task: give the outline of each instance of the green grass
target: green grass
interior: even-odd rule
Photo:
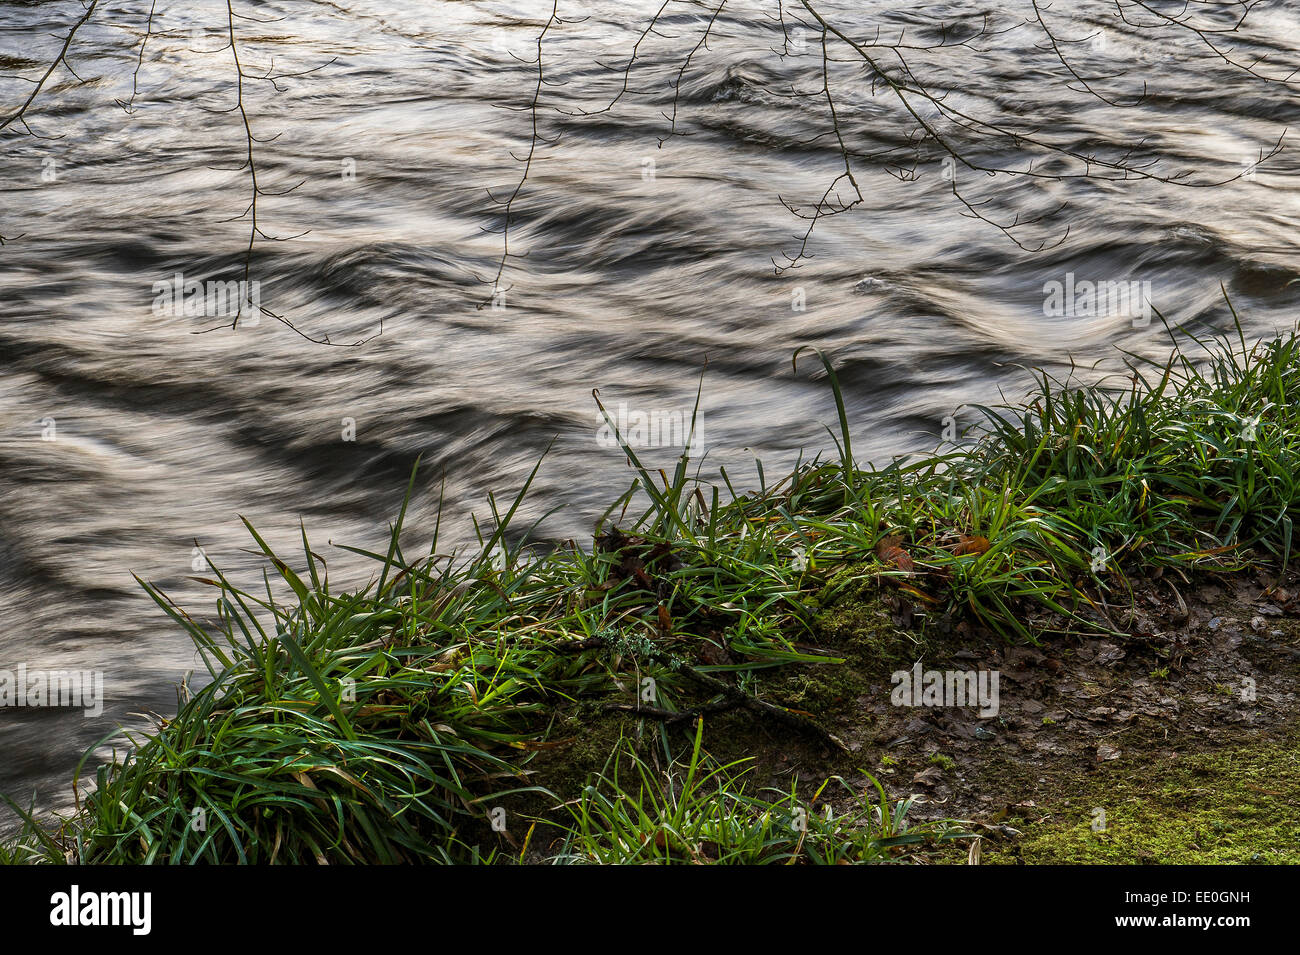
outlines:
[[[712,763],[702,754],[703,721],[698,722],[689,759],[658,774],[633,751],[619,747],[612,756],[613,770],[587,786],[571,808],[572,824],[567,841],[554,861],[568,863],[615,864],[842,864],[891,861],[910,849],[970,836],[945,822],[909,826],[910,798],[891,805],[879,783],[871,776],[864,795],[840,779],[826,780],[804,800],[795,789],[749,795],[740,761],[723,765]],[[837,812],[824,796],[833,781],[850,794],[850,810]],[[625,758],[635,771],[626,774]]]
[[[697,715],[745,706],[786,733],[817,735],[809,718],[761,698],[768,671],[796,664],[834,667],[841,660],[810,648],[817,605],[866,580],[893,578],[927,614],[960,613],[1013,639],[1048,640],[1052,630],[1026,624],[1034,612],[1058,612],[1057,629],[1107,629],[1107,610],[1126,597],[1126,575],[1153,567],[1230,569],[1254,561],[1289,562],[1300,489],[1300,370],[1295,333],[1249,346],[1239,335],[1176,351],[1163,366],[1131,357],[1128,375],[1085,389],[1043,375],[1023,405],[990,409],[960,447],[875,469],[854,462],[844,398],[829,358],[820,356],[839,410],[838,457],[801,461],[779,481],[742,494],[724,471],[716,487],[691,477],[689,448],[671,475],[647,468],[619,435],[636,480],[612,505],[593,548],[539,549],[510,526],[538,470],[507,506],[490,497],[490,516],[470,554],[439,554],[437,531],[427,554],[407,555],[400,546],[404,507],[385,553],[354,552],[374,561],[374,577],[360,590],[336,592],[305,531],[293,567],[248,526],[268,569],[258,586],[239,586],[212,567],[216,616],[195,617],[147,582],[141,585],[201,649],[212,679],[118,762],[96,768],[96,790],[60,826],[28,828],[0,852],[0,861],[163,862],[477,862],[517,856],[487,825],[488,809],[514,792],[565,809],[563,860],[666,861],[708,844],[710,860],[880,859],[899,828],[883,797],[851,825],[804,836],[798,853],[775,820],[798,805],[795,793],[749,794],[737,765],[716,766],[675,729]],[[561,711],[594,703],[633,706],[644,678],[653,679],[656,718],[646,721],[664,761],[685,759],[686,775],[674,783],[649,774],[644,754],[627,755],[582,794],[540,792],[528,769]]]

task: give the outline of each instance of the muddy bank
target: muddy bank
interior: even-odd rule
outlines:
[[[1131,603],[1095,610],[1118,625],[1114,633],[1082,632],[1019,646],[963,621],[932,617],[888,577],[865,582],[816,609],[817,648],[846,662],[784,667],[758,679],[761,694],[826,726],[846,747],[824,746],[747,712],[706,716],[706,748],[721,762],[750,758],[749,784],[784,789],[838,775],[864,795],[872,789],[864,771],[879,779],[891,799],[912,798],[912,819],[957,819],[980,839],[921,845],[898,855],[901,860],[941,863],[1300,863],[1300,721],[1295,717],[1300,681],[1300,575],[1264,568],[1232,574],[1153,575],[1134,584]],[[621,735],[654,751],[665,731],[684,740],[688,731],[589,706],[566,713],[554,736],[561,742],[531,763],[535,781],[571,799],[604,768]],[[894,706],[895,674],[919,662],[925,671],[997,671],[997,713],[981,717],[979,706]],[[847,791],[831,786],[812,810],[842,812],[854,801]],[[1066,621],[1041,614],[1028,621],[1033,627],[1060,628]]]

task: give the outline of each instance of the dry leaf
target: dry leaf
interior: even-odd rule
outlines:
[[[913,783],[925,786],[932,786],[937,785],[943,781],[943,772],[936,767],[930,767],[916,773],[913,778]]]
[[[672,630],[672,619],[670,614],[665,605],[661,603],[657,608],[658,622],[661,636],[665,638],[671,634]]]
[[[892,565],[908,573],[913,573],[914,565],[909,553],[900,546],[901,536],[893,535],[882,539],[876,546],[876,556],[883,563]]]
[[[979,536],[962,535],[960,542],[953,551],[954,556],[979,555],[987,552],[991,545],[987,538]]]

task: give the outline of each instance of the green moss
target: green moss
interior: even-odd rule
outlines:
[[[1300,758],[1294,740],[1241,746],[1209,752],[1116,761],[1093,773],[1066,774],[1037,785],[1034,796],[1041,819],[1030,823],[1010,816],[1007,821],[1024,832],[1022,838],[986,845],[983,863],[1152,864],[1300,863]]]
[[[925,640],[918,635],[898,629],[879,595],[879,582],[875,575],[864,577],[859,569],[849,567],[834,575],[820,591],[812,605],[815,610],[815,626],[821,641],[845,653],[858,668],[877,675],[894,671],[900,664],[909,668],[925,649]]]
[[[765,691],[768,696],[786,706],[819,716],[825,716],[850,707],[867,690],[868,682],[857,668],[846,662],[845,664],[817,664],[794,668],[775,679]]]
[[[910,667],[926,646],[920,638],[897,627],[879,595],[877,579],[863,577],[859,568],[849,567],[834,574],[806,604],[812,615],[818,644],[843,656],[844,664],[817,664],[783,668],[771,677],[763,690],[770,699],[821,717],[852,711],[856,720],[868,719],[855,707],[858,700],[893,671]]]
[[[931,765],[936,766],[944,770],[951,770],[955,768],[956,764],[954,759],[947,755],[940,753],[933,753],[927,762]]]
[[[593,707],[581,707],[556,724],[550,735],[555,747],[537,752],[527,767],[532,775],[531,782],[548,790],[562,801],[573,798],[598,774],[604,771],[623,738],[637,739],[638,732],[637,719],[624,714],[606,714]]]

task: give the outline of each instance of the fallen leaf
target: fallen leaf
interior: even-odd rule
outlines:
[[[661,603],[658,607],[657,615],[661,637],[666,637],[670,635],[672,631],[672,618],[666,606]]]
[[[990,542],[984,536],[974,536],[962,535],[960,542],[953,551],[954,556],[977,555],[986,553],[990,548]]]
[[[876,556],[883,563],[895,566],[907,573],[913,573],[914,565],[909,553],[900,546],[902,536],[894,535],[882,539],[876,546]]]
[[[943,779],[943,774],[941,770],[936,767],[930,767],[915,774],[913,778],[913,783],[928,786],[932,786],[940,783]]]

